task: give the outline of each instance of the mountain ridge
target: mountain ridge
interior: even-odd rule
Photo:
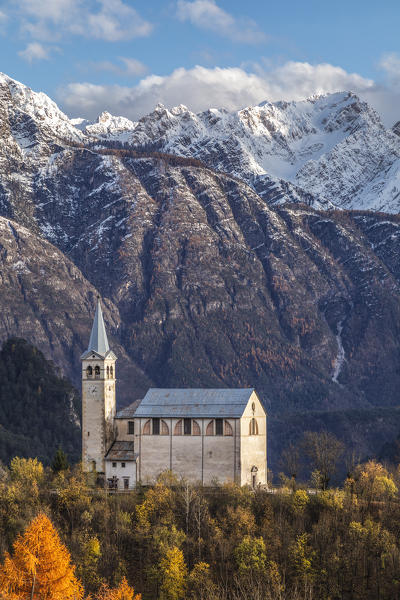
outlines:
[[[0,77],[0,274],[2,278],[0,337],[22,336],[45,352],[79,385],[79,357],[88,339],[95,296],[101,294],[112,342],[118,356],[119,398],[122,405],[141,396],[147,387],[256,387],[270,413],[273,461],[309,413],[315,426],[333,427],[334,414],[350,432],[349,415],[364,415],[354,440],[368,453],[383,445],[385,432],[393,433],[400,375],[400,226],[399,215],[342,208],[294,183],[265,174],[237,176],[236,165],[243,165],[233,129],[231,145],[199,142],[196,153],[190,150],[196,138],[187,138],[187,158],[179,156],[174,145],[166,155],[162,140],[172,144],[171,130],[180,135],[180,121],[194,120],[181,105],[173,114],[160,106],[140,123],[136,144],[109,139],[111,129],[127,125],[105,113],[97,124],[107,139],[85,133],[82,120],[77,129],[53,103],[35,113],[40,97],[34,97]],[[286,135],[306,146],[320,131],[310,117],[318,109],[321,127],[331,129],[329,152],[338,154],[328,176],[341,186],[333,170],[347,158],[350,169],[361,139],[366,139],[359,164],[367,172],[376,161],[375,146],[383,138],[382,153],[389,149],[386,168],[395,170],[383,182],[383,188],[395,180],[398,136],[383,127],[375,113],[353,95],[337,94],[334,98],[324,96],[302,103],[303,119]],[[264,130],[271,122],[265,117],[298,110],[298,103],[266,104],[255,111],[265,119]],[[273,144],[281,143],[280,162],[294,150],[277,127],[269,136]],[[371,441],[367,430],[379,422],[381,412],[393,421],[383,427]],[[205,119],[218,119],[208,130],[209,134],[218,126],[219,111],[206,111]],[[157,144],[148,142],[152,130],[157,131]],[[324,161],[319,158],[310,182]],[[231,122],[237,118],[225,112],[223,118]],[[349,195],[354,182],[347,177]],[[309,151],[321,154],[321,146]],[[260,136],[266,156],[265,139]]]
[[[397,213],[400,207],[400,142],[395,125],[392,129],[386,129],[375,111],[351,92],[339,92],[323,95],[315,95],[305,100],[296,102],[263,102],[259,105],[231,112],[224,109],[211,109],[195,114],[182,105],[169,109],[159,104],[152,112],[135,122],[103,112],[96,121],[89,122],[82,119],[69,119],[46,94],[33,92],[25,86],[4,75],[0,79],[1,88],[7,87],[11,102],[29,118],[34,120],[48,142],[48,133],[62,146],[72,142],[103,145],[113,144],[138,150],[151,150],[199,159],[210,167],[240,178],[247,182],[269,203],[304,202],[319,208],[340,208],[376,210]],[[24,122],[13,128],[15,139],[22,141],[21,150],[27,154],[38,146],[24,131]]]

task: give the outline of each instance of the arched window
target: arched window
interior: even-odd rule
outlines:
[[[108,365],[106,370],[107,374],[107,379],[109,378],[110,374],[110,369]]]
[[[112,379],[114,377],[113,372],[113,366],[111,366],[110,369],[110,375]]]
[[[151,424],[150,420],[151,419],[147,420],[143,427],[143,432],[142,430],[143,435],[150,435],[150,424]]]
[[[233,430],[231,425],[226,419],[224,422],[224,435],[227,436],[233,436]]]
[[[250,422],[249,436],[250,435],[258,435],[258,424],[255,418],[252,418]]]
[[[100,368],[101,367],[97,366],[95,368],[95,378],[100,378]]]
[[[183,430],[182,423],[182,419],[180,419],[176,424],[174,430],[174,435],[182,435],[182,428]]]
[[[192,427],[192,435],[201,435],[201,432],[200,427],[197,421],[193,420]]]
[[[164,420],[161,420],[161,429],[160,434],[163,435],[169,435],[169,428],[167,424]]]
[[[212,419],[208,424],[206,430],[206,436],[210,436],[214,435],[214,427],[213,425],[214,423]]]
[[[91,378],[93,374],[93,370],[91,366],[88,366],[86,369],[86,375],[89,379],[90,376]]]

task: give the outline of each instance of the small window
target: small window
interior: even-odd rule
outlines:
[[[116,462],[112,462],[112,467],[115,468],[116,468],[117,464]]]
[[[110,369],[108,365],[106,370],[107,374],[107,379],[109,378],[110,374]]]
[[[257,478],[258,468],[255,466],[253,466],[251,470],[251,479],[252,487],[255,488],[257,484]]]
[[[214,435],[214,430],[213,423],[215,422],[211,421],[210,421],[207,426],[206,431],[206,436],[210,436]]]
[[[223,420],[218,418],[218,419],[215,420],[215,422],[216,428],[215,426],[216,435],[223,435]]]
[[[90,432],[88,430],[87,434],[88,438],[90,436]]]
[[[96,461],[93,460],[92,463],[92,470],[95,471],[96,471]]]
[[[135,422],[133,421],[128,421],[128,434],[133,435],[135,432]]]
[[[161,420],[161,435],[169,435],[169,428],[167,424],[164,420]]]
[[[191,419],[184,418],[184,435],[191,435]]]
[[[96,379],[100,378],[100,368],[101,367],[97,366],[95,368],[95,378],[98,378]]]
[[[124,477],[123,480],[124,488],[125,490],[129,489],[129,477]]]
[[[159,435],[160,433],[160,419],[158,418],[153,418],[152,421],[152,431],[153,435]]]
[[[86,370],[86,376],[89,378],[91,378],[93,374],[93,370],[91,366],[88,366]]]
[[[197,421],[193,420],[192,425],[192,435],[201,435],[201,432],[200,427]]]
[[[182,435],[182,419],[180,419],[176,424],[174,430],[174,435]]]
[[[145,424],[144,423],[143,431],[143,435],[150,435],[150,420],[147,420]]]
[[[113,366],[111,366],[110,369],[110,375],[112,379],[114,375],[113,374]]]
[[[252,435],[258,435],[258,424],[255,418],[252,418],[250,422],[250,429],[249,434]]]
[[[125,462],[122,462],[121,465],[122,468],[125,468],[126,464]]]

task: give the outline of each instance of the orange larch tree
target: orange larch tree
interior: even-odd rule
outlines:
[[[8,594],[7,598],[39,600],[81,600],[83,596],[83,587],[75,575],[75,568],[71,563],[70,554],[62,543],[56,530],[46,515],[40,514],[30,524],[23,535],[19,535],[13,545],[13,554],[6,554],[4,562],[0,567],[0,588],[4,594]]]
[[[95,598],[95,600],[141,600],[142,596],[139,594],[135,595],[134,590],[128,583],[125,577],[124,577],[121,583],[117,588],[111,589],[105,585],[103,587]]]

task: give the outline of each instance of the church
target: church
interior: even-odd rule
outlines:
[[[206,485],[230,481],[254,487],[267,484],[267,426],[266,413],[254,389],[149,389],[144,398],[117,412],[116,407],[116,356],[109,347],[100,301],[98,301],[88,348],[81,357],[82,363],[82,462],[85,471],[102,474],[108,487],[113,489],[128,490],[135,488],[137,481],[144,485],[153,483],[161,472],[169,470],[191,482]]]

